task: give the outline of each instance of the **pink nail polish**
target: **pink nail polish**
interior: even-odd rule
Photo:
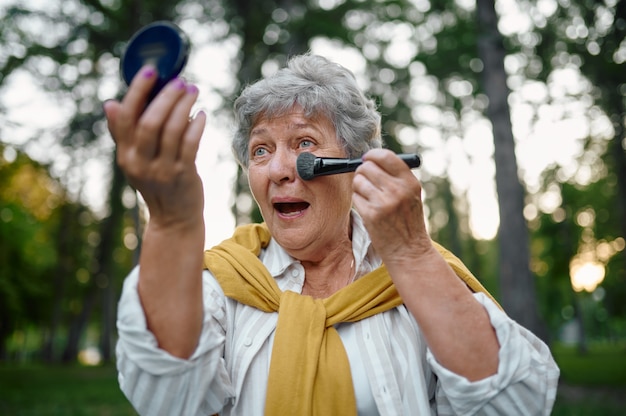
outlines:
[[[191,94],[197,93],[199,91],[197,86],[191,84],[187,86],[187,92]]]
[[[185,83],[182,79],[178,78],[177,78],[173,80],[172,79],[171,85],[177,89],[181,89],[185,88]]]
[[[151,78],[155,75],[156,71],[155,69],[151,67],[148,67],[143,70],[143,76],[146,78]]]

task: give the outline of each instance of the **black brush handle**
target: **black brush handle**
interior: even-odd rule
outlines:
[[[362,158],[352,159],[330,158],[316,158],[315,165],[314,176],[319,176],[352,172],[356,170],[363,162]],[[397,154],[397,156],[403,160],[411,169],[418,168],[421,164],[421,160],[418,154]]]

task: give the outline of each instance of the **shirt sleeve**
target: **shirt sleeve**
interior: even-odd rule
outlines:
[[[145,315],[138,296],[137,287],[139,272],[137,267],[126,278],[118,307],[117,329],[119,337],[116,348],[119,387],[140,415],[205,415],[219,412],[229,398],[234,395],[223,357],[225,333],[225,316],[224,295],[216,281],[207,271],[203,271],[203,292],[204,314],[203,326],[197,349],[189,359],[178,358],[159,348],[155,337],[147,328]]]
[[[475,298],[486,308],[500,344],[498,372],[492,376],[473,382],[448,370],[438,363],[430,350],[427,351],[427,359],[438,379],[436,399],[439,414],[473,415],[477,414],[536,415],[550,415],[556,396],[560,371],[547,345],[532,333],[512,320],[483,293],[475,293]]]

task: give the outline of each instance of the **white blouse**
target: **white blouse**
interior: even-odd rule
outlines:
[[[414,318],[403,305],[354,323],[343,323],[336,326],[346,349],[351,368],[359,415],[470,415],[477,414],[500,415],[549,415],[556,396],[559,370],[547,346],[533,334],[510,319],[483,293],[473,295],[487,310],[500,344],[498,373],[483,380],[471,382],[441,366],[428,349],[422,334]],[[137,292],[138,268],[127,277],[119,304],[117,358],[119,385],[140,415],[209,415],[217,413],[225,415],[262,416],[277,313],[267,313],[227,298],[210,272],[203,271],[204,324],[198,347],[189,360],[180,359],[158,348],[155,337],[147,330],[145,317]],[[304,282],[304,268],[272,240],[259,257],[282,290],[290,290],[300,293]],[[381,262],[372,251],[368,235],[358,215],[353,212],[353,247],[359,277],[379,266]]]

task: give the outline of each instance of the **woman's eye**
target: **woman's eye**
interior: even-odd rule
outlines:
[[[258,157],[258,156],[262,156],[266,154],[266,149],[264,148],[255,148],[253,152],[253,156]]]
[[[313,142],[310,140],[302,140],[300,143],[300,147],[305,148],[307,148],[313,146]]]

